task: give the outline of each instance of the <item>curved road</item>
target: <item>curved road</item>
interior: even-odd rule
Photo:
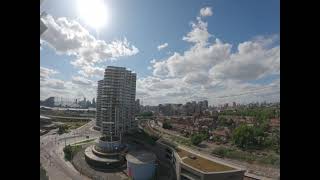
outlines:
[[[61,135],[55,134],[56,130],[53,130],[47,134],[40,137],[40,161],[42,165],[46,170],[50,180],[57,180],[66,179],[75,180],[90,179],[82,175],[76,170],[74,169],[73,165],[69,162],[65,161],[63,155],[64,155],[63,150],[63,146],[80,141],[85,140],[87,135],[91,138],[98,137],[100,133],[91,129],[94,125],[94,121],[92,118],[91,121],[83,126],[68,133]]]

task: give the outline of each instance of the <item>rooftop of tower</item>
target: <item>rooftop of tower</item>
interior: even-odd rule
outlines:
[[[126,68],[124,67],[111,66],[107,66],[107,69],[113,69],[126,70]]]
[[[108,67],[104,70],[123,70],[129,72],[133,74],[137,74],[135,72],[125,68],[125,67],[110,66],[109,66],[106,66]]]

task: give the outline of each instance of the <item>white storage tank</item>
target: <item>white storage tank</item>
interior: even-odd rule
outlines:
[[[126,155],[127,165],[127,172],[128,176],[133,178],[135,180],[149,180],[154,177],[156,168],[156,156],[154,153],[145,151],[132,151],[134,152],[130,152]]]

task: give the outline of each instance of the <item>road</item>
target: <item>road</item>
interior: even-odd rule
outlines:
[[[83,119],[84,120],[91,119],[91,117],[87,117],[77,116],[71,117],[73,116],[58,116],[50,115],[46,115],[46,117],[53,118],[53,119],[56,118],[71,119]]]
[[[60,135],[56,134],[57,130],[53,130],[46,134],[40,137],[40,161],[42,165],[46,170],[50,180],[73,179],[71,180],[90,179],[81,174],[78,171],[74,169],[73,165],[69,162],[66,162],[64,159],[63,146],[80,141],[85,140],[87,135],[88,137],[93,138],[100,136],[100,133],[91,129],[94,125],[94,121],[92,118],[91,121],[83,126],[73,130],[68,133]]]
[[[189,139],[185,137],[180,135],[180,134],[174,131],[168,130],[163,128],[158,125],[157,126],[153,120],[151,120],[147,125],[152,128],[157,130],[163,133],[165,133],[169,135],[174,136],[181,138],[185,140],[187,140]]]

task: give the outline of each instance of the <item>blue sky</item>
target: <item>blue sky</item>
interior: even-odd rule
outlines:
[[[279,93],[266,98],[265,93],[270,93],[278,91],[280,87],[279,75],[280,71],[280,4],[279,0],[266,0],[262,1],[250,0],[235,1],[227,0],[213,0],[209,1],[199,0],[163,0],[159,1],[141,0],[105,0],[110,18],[109,23],[98,32],[88,25],[81,18],[77,9],[78,0],[46,0],[41,7],[51,18],[44,19],[49,27],[56,28],[60,18],[66,18],[67,22],[72,23],[76,21],[96,40],[92,41],[103,40],[106,46],[116,40],[117,47],[122,47],[125,51],[117,54],[96,56],[99,52],[91,56],[95,60],[86,60],[86,56],[74,55],[84,50],[72,40],[68,39],[55,40],[69,36],[63,36],[64,28],[71,28],[64,24],[54,31],[48,30],[41,38],[43,42],[40,53],[40,77],[41,91],[40,98],[57,95],[72,98],[85,96],[91,98],[95,96],[96,81],[102,78],[101,69],[94,72],[87,70],[93,67],[98,68],[104,68],[108,65],[121,66],[127,67],[136,72],[138,76],[137,89],[137,98],[145,99],[145,104],[153,104],[175,102],[183,103],[190,100],[208,99],[210,104],[233,102],[260,101],[264,100],[271,101],[279,100]],[[267,92],[256,93],[235,98],[215,98],[219,96],[225,96],[239,94],[264,87],[270,87]],[[200,16],[201,8],[208,8],[209,15]],[[192,66],[196,67],[182,72],[179,68]],[[158,46],[165,43],[169,45],[159,51]],[[182,39],[194,30],[188,41]],[[246,54],[239,52],[240,43],[244,49]],[[204,38],[203,42],[193,41],[194,38]],[[84,62],[90,62],[90,68],[88,64],[83,66]],[[171,97],[167,95],[174,94],[179,95]],[[86,68],[86,72],[78,73]],[[155,63],[149,62],[155,58]],[[198,59],[200,64],[194,64]],[[223,50],[216,50],[223,46]],[[207,67],[200,63],[207,63]],[[75,64],[76,59],[81,59]],[[175,53],[181,55],[175,57]],[[69,35],[74,32],[68,31]],[[215,40],[219,38],[219,43]],[[229,72],[230,67],[233,71]],[[222,54],[223,58],[218,56]]]

